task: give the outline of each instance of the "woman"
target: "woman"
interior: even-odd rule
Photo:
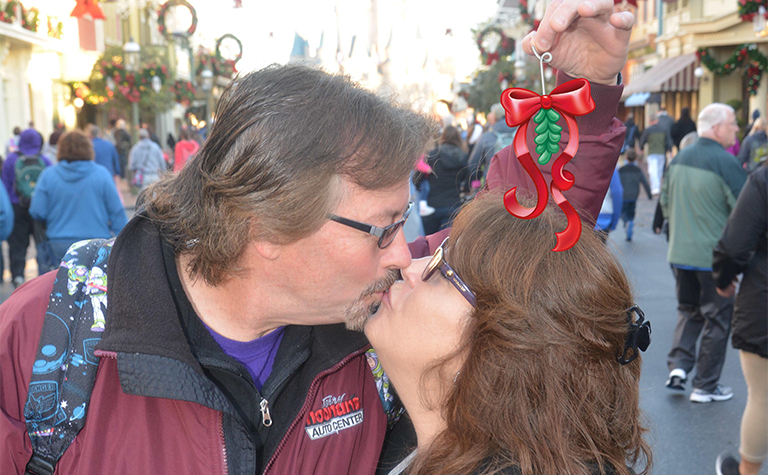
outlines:
[[[403,281],[395,283],[385,294],[378,312],[366,323],[365,332],[412,419],[418,440],[418,449],[391,473],[424,474],[631,474],[630,466],[640,465],[640,473],[650,473],[651,451],[644,439],[638,391],[641,361],[632,361],[650,340],[650,326],[642,321],[622,267],[594,234],[585,229],[574,249],[554,253],[555,233],[565,228],[566,221],[559,211],[549,208],[538,218],[524,221],[510,216],[498,195],[484,195],[463,209],[454,222],[451,236],[430,259],[419,259],[402,271]]]
[[[760,163],[765,160],[766,148],[768,144],[768,136],[766,132],[768,129],[768,121],[762,118],[756,119],[749,135],[744,140],[741,145],[737,158],[743,166],[749,172],[755,170]]]
[[[196,153],[200,146],[193,140],[190,131],[186,128],[182,128],[180,136],[180,141],[175,144],[173,172],[178,172],[181,170],[189,158]]]
[[[428,205],[435,209],[434,213],[424,217],[423,222],[426,235],[433,234],[450,223],[451,218],[461,204],[460,190],[462,182],[468,178],[467,161],[468,156],[466,152],[458,128],[451,126],[446,126],[440,138],[439,146],[428,155],[427,160],[434,172],[428,178],[430,186]]]
[[[33,195],[29,211],[33,218],[45,222],[52,268],[56,268],[69,247],[77,241],[94,238],[109,238],[117,235],[127,222],[127,218],[112,177],[107,169],[93,161],[94,153],[91,141],[82,131],[74,130],[63,135],[58,142],[58,165],[46,168],[40,176]]]

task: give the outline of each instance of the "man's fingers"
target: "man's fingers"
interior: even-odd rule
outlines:
[[[557,33],[551,29],[550,21],[554,12],[563,2],[563,0],[553,0],[548,6],[537,30],[535,37],[535,45],[538,51],[541,52],[548,51],[554,42]],[[532,50],[527,53],[532,55]]]
[[[531,49],[531,44],[532,40],[536,37],[536,32],[530,32],[529,34],[524,37],[522,44],[523,50],[526,54],[531,55],[533,54],[532,47]]]
[[[630,31],[634,25],[635,19],[634,15],[630,12],[619,12],[611,15],[609,19],[610,24],[618,29]]]

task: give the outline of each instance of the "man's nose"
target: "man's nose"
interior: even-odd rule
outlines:
[[[405,269],[411,265],[411,254],[402,229],[397,231],[397,234],[392,243],[382,251],[384,252],[381,261],[382,268],[390,269]]]

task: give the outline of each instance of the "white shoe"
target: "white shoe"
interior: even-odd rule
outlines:
[[[419,213],[422,217],[431,215],[435,212],[435,208],[429,206],[425,200],[421,200],[419,203]]]
[[[708,392],[701,389],[694,389],[689,398],[690,402],[706,403],[714,401],[723,401],[731,399],[733,396],[732,388],[719,384],[718,384],[712,392]]]
[[[666,387],[670,389],[682,391],[686,389],[684,386],[687,380],[687,375],[684,369],[679,368],[675,368],[669,373],[668,379],[666,383]]]

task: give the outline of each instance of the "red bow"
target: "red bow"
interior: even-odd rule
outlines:
[[[81,18],[88,13],[94,19],[106,19],[103,12],[96,2],[96,0],[77,0],[77,4],[69,16],[74,17]]]
[[[522,122],[526,122],[541,108],[548,109],[553,108],[562,114],[577,116],[585,115],[594,110],[595,105],[591,97],[590,86],[586,79],[576,79],[567,82],[554,89],[551,94],[542,96],[530,90],[519,88],[509,88],[501,95],[501,103],[506,112],[506,122],[511,127],[519,126]]]
[[[505,90],[501,97],[501,103],[505,110],[506,122],[510,127],[519,126],[513,144],[519,161],[533,181],[537,192],[537,202],[534,208],[523,207],[517,200],[515,187],[506,192],[504,198],[505,207],[514,216],[524,219],[531,219],[540,215],[546,207],[550,190],[556,203],[567,216],[568,224],[564,231],[557,233],[557,243],[553,251],[561,251],[569,249],[577,242],[581,232],[581,222],[575,210],[562,193],[573,186],[573,175],[563,168],[573,157],[578,149],[579,136],[578,129],[574,116],[584,115],[592,111],[595,107],[591,94],[589,82],[584,79],[576,79],[567,82],[554,89],[551,94],[541,96],[529,90],[518,88],[512,88]],[[548,191],[546,181],[530,155],[526,141],[528,124],[530,120],[541,108],[558,110],[568,125],[569,139],[565,149],[552,165],[552,182]]]

